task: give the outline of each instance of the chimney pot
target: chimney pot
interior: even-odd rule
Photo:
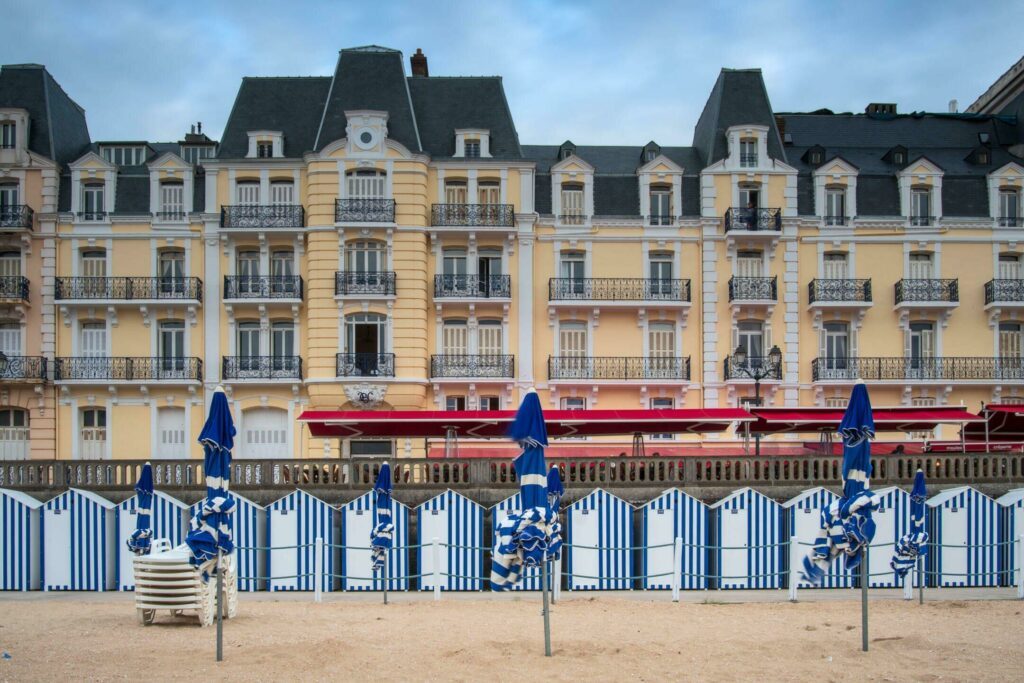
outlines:
[[[958,99],[951,99],[948,105],[948,109],[949,113],[958,113]]]
[[[197,125],[197,133],[201,134],[202,132],[202,124],[200,120]]]
[[[423,53],[421,48],[417,48],[416,53],[410,57],[410,61],[412,74],[414,76],[428,77],[429,74],[427,58]]]

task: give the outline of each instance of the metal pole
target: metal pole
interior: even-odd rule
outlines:
[[[441,597],[441,583],[440,560],[440,546],[438,537],[433,537],[432,542],[433,575],[434,591],[434,601],[440,601]]]
[[[388,585],[389,581],[388,566],[388,556],[390,551],[386,551],[384,554],[383,566],[381,572],[383,575],[383,582],[382,586],[383,590],[383,601],[384,605],[388,605]]]
[[[314,602],[318,603],[322,601],[322,589],[324,574],[324,542],[322,537],[316,537],[314,545],[314,590],[313,592]]]
[[[755,406],[760,407],[760,378],[755,375]],[[755,457],[760,458],[760,432],[755,432]]]
[[[223,577],[221,569],[221,564],[222,552],[218,549],[216,569],[216,610],[217,614],[216,641],[216,661],[223,661],[223,612],[222,599]]]
[[[546,552],[542,564],[542,589],[543,611],[545,651],[545,656],[550,658],[551,654],[550,622],[549,609],[548,578],[548,560]]]
[[[679,535],[674,538],[673,559],[673,570],[671,588],[672,586],[672,602],[680,602],[680,595],[682,567],[682,539]]]
[[[869,564],[869,549],[866,545],[862,551],[861,576],[862,628],[862,650],[867,652],[869,648],[868,621],[868,602]]]
[[[560,600],[561,582],[561,575],[562,577],[561,566],[562,561],[560,556],[559,558],[555,560],[552,575],[552,602],[556,603]]]
[[[790,602],[797,602],[797,592],[799,580],[799,570],[798,568],[800,563],[798,537],[795,535],[790,536],[790,548],[789,597]]]
[[[924,600],[924,570],[923,561],[920,554],[917,559],[917,569],[919,593],[919,604],[923,606]]]

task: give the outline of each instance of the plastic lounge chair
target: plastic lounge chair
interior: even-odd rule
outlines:
[[[186,610],[195,612],[202,627],[213,625],[216,610],[216,581],[214,576],[208,582],[202,579],[202,569],[194,567],[189,563],[189,548],[184,543],[172,549],[167,539],[156,539],[150,554],[135,557],[133,561],[135,584],[136,609],[140,623],[147,626],[154,622],[157,610],[169,610],[173,616],[181,616]],[[237,597],[236,574],[231,556],[224,556],[222,566],[224,573],[224,618],[233,618],[237,611]]]

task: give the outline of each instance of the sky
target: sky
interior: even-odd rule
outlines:
[[[248,0],[244,2],[4,0],[5,37],[0,44],[0,63],[44,63],[66,91],[85,109],[93,140],[177,141],[196,120],[212,138],[219,138],[243,76],[332,75],[340,48],[376,44],[401,50],[406,58],[422,47],[433,75],[501,75],[522,144],[556,144],[570,138],[578,144],[686,145],[720,68],[761,68],[775,111],[862,111],[869,102],[897,102],[900,111],[947,111],[950,99],[958,99],[961,111],[1023,55],[1024,2],[827,1],[697,2],[641,2],[525,0],[326,2]]]

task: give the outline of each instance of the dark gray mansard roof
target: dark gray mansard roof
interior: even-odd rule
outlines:
[[[65,164],[81,156],[89,145],[90,141],[84,110],[71,99],[43,66],[34,64],[4,65],[0,71],[0,107],[22,108],[29,112],[30,120],[29,149],[60,164]]]
[[[767,150],[770,158],[786,161],[786,156],[760,69],[722,69],[702,112],[694,131],[693,144],[699,151],[706,167],[728,156],[726,129],[737,125],[761,125],[769,127]]]

